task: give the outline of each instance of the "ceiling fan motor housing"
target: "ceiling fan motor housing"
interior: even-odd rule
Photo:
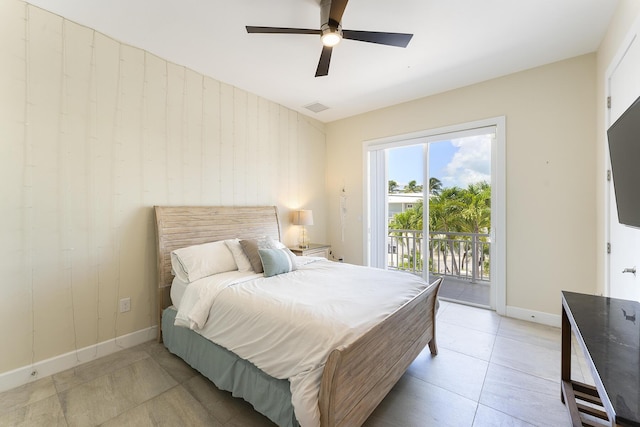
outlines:
[[[341,41],[343,36],[341,26],[333,26],[329,23],[322,25],[321,30],[321,38],[323,45],[328,46],[334,46]]]
[[[333,24],[333,28],[336,29],[340,26],[340,23],[332,20],[330,18],[331,0],[321,0],[320,7],[320,22],[321,28],[324,32],[325,25],[329,27]]]
[[[342,40],[343,36],[341,23],[330,18],[331,0],[322,0],[320,5],[321,9],[320,18],[321,16],[321,37],[323,45],[328,46],[334,46]]]

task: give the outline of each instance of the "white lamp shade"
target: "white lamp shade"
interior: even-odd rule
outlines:
[[[296,225],[313,225],[313,217],[312,210],[296,210],[295,212],[294,210],[293,220],[293,224]]]

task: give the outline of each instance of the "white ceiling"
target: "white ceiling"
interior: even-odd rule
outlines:
[[[596,51],[619,0],[350,0],[343,17],[343,27],[347,29],[414,33],[413,38],[406,49],[345,40],[334,48],[328,77],[314,77],[321,49],[320,37],[311,35],[247,34],[244,25],[308,28],[320,28],[319,0],[27,0],[33,4],[122,41],[325,122],[331,121],[583,54]],[[302,107],[317,101],[330,109],[316,114]]]

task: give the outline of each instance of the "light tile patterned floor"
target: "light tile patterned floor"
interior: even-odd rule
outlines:
[[[420,355],[365,424],[369,427],[388,426],[570,426],[566,409],[560,401],[560,329],[502,317],[489,310],[443,302],[439,311],[437,324],[438,356],[432,357],[427,349]],[[255,412],[249,404],[215,388],[210,382],[155,342],[151,341],[131,349],[124,350],[70,370],[0,394],[0,426],[88,426],[93,425],[116,426],[273,426],[268,420]],[[573,351],[573,376],[578,380],[592,382],[581,357]]]

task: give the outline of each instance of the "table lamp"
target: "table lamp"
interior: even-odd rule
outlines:
[[[304,249],[309,248],[309,243],[305,226],[309,225],[313,225],[313,215],[311,210],[295,210],[293,216],[293,224],[301,226],[299,237],[299,247]]]

